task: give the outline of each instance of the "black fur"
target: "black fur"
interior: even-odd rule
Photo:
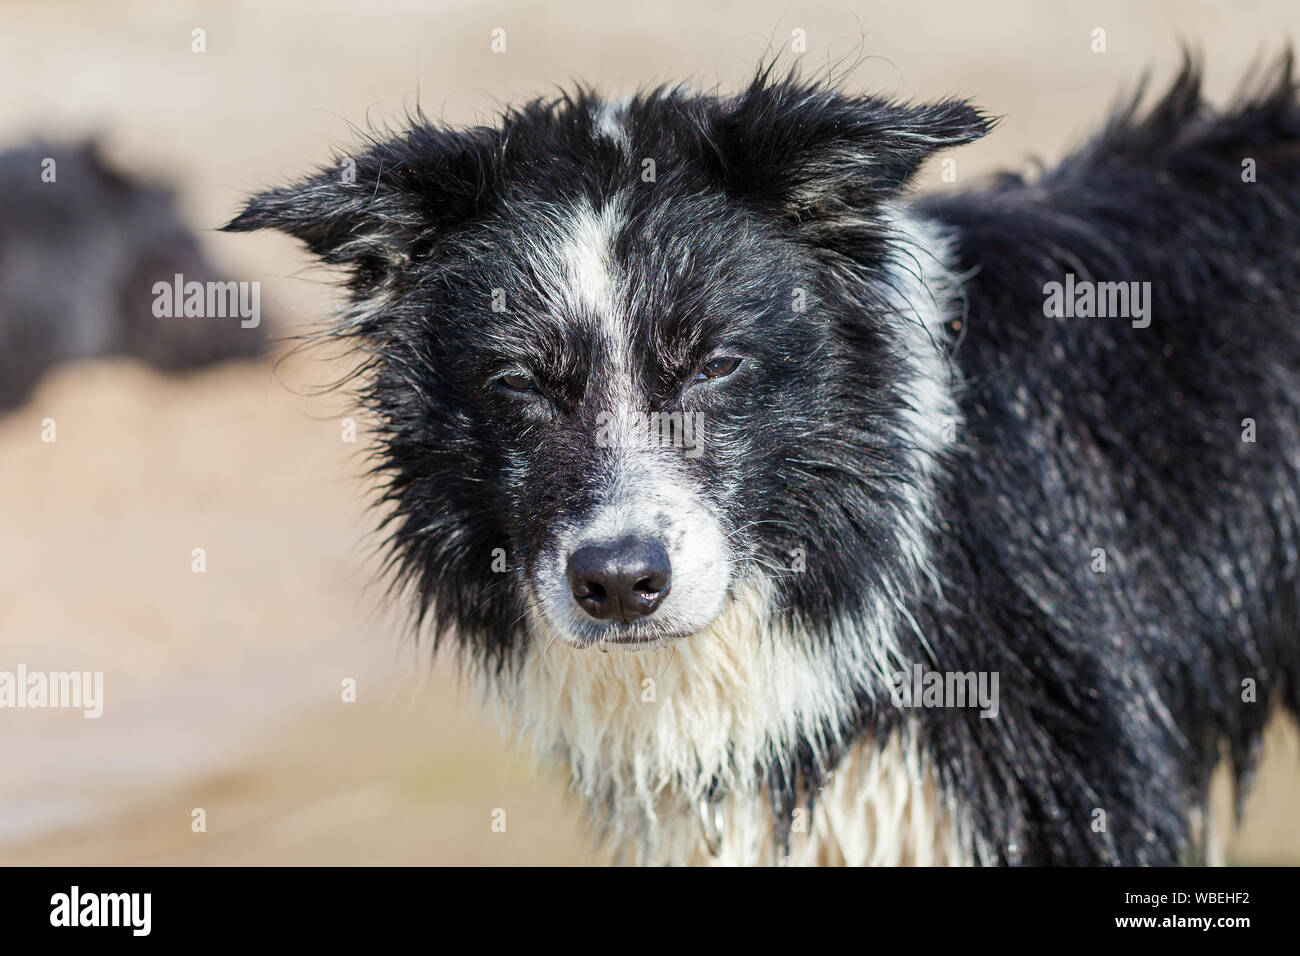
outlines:
[[[962,401],[968,435],[947,496],[945,541],[948,608],[925,608],[925,630],[938,657],[1000,668],[1006,699],[1020,702],[1012,719],[972,723],[950,710],[922,731],[962,792],[974,798],[997,860],[1033,863],[1170,863],[1188,853],[1187,807],[1201,803],[1220,752],[1231,758],[1240,788],[1247,783],[1271,700],[1298,703],[1297,536],[1300,453],[1300,114],[1289,56],[1259,91],[1246,90],[1228,111],[1215,114],[1201,99],[1199,71],[1191,63],[1145,116],[1134,99],[1085,147],[1034,183],[1006,176],[993,188],[966,196],[930,199],[922,208],[958,230],[962,266],[976,273],[966,285],[970,315],[957,360],[970,386]],[[1044,320],[1042,287],[1067,273],[1152,282],[1154,321],[1142,330],[1121,319]],[[1114,565],[1108,574],[1091,574],[1085,555],[1104,547]],[[1113,825],[1101,834],[1087,826],[1092,807],[1106,808]],[[1258,443],[1242,442],[1244,418],[1258,422]],[[1243,703],[1243,681],[1258,683],[1258,703]],[[1243,182],[1243,160],[1256,161],[1258,181]]]
[[[1189,858],[1188,811],[1201,805],[1222,747],[1245,784],[1272,701],[1297,705],[1297,468],[1300,464],[1300,277],[1300,121],[1289,57],[1261,90],[1219,114],[1204,105],[1192,64],[1153,109],[1125,108],[1082,150],[1033,183],[1008,175],[977,191],[922,200],[912,210],[953,232],[966,311],[955,314],[952,380],[965,422],[946,463],[931,546],[943,599],[898,552],[907,489],[928,487],[915,469],[903,382],[916,373],[898,351],[891,256],[908,255],[887,214],[928,154],[984,135],[990,123],[966,103],[905,106],[762,72],[747,91],[728,99],[663,88],[635,97],[624,110],[629,151],[595,133],[596,98],[585,91],[510,111],[497,126],[450,132],[417,117],[410,132],[369,142],[350,185],[334,170],[254,198],[228,229],[281,228],[347,273],[356,306],[333,332],[365,353],[363,400],[376,414],[394,560],[439,635],[453,633],[475,659],[507,672],[525,650],[522,591],[557,521],[588,510],[601,491],[602,450],[592,447],[593,417],[607,391],[604,345],[547,306],[521,252],[579,198],[598,209],[619,191],[628,203],[614,256],[637,290],[631,326],[640,382],[655,409],[704,410],[715,425],[706,454],[683,468],[722,521],[741,576],[783,566],[795,548],[808,552],[807,573],[777,576],[780,626],[828,643],[865,630],[882,605],[902,604],[917,626],[896,629],[902,656],[941,670],[1000,672],[1004,705],[994,721],[957,708],[908,712],[945,785],[972,817],[981,862],[1163,864]],[[1149,329],[1118,319],[1045,319],[1043,287],[1068,273],[1101,281],[1150,281],[1155,296]],[[812,798],[828,771],[811,739],[782,755],[768,773],[775,820]],[[855,713],[828,734],[846,744],[903,723],[871,674],[854,675]],[[746,358],[725,389],[690,389],[681,383],[722,342]],[[523,405],[491,384],[511,362],[533,373],[546,400]],[[490,574],[494,548],[510,553],[513,575]],[[1240,440],[1245,417],[1257,420],[1258,443]],[[1093,549],[1106,549],[1109,572],[1092,572]],[[1258,682],[1258,704],[1241,701],[1245,678]],[[812,302],[807,314],[788,308],[798,289]],[[657,180],[643,181],[641,157],[656,159]],[[1257,162],[1258,182],[1242,182],[1243,159]],[[506,289],[508,311],[490,310],[495,289]],[[1097,808],[1110,825],[1093,831]]]

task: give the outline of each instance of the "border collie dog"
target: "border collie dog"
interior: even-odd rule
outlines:
[[[1300,114],[1289,54],[1224,112],[1206,107],[1194,62],[1152,106],[1135,99],[1054,170],[919,199],[909,187],[928,156],[988,134],[992,122],[966,101],[904,104],[765,69],[732,97],[665,87],[613,102],[583,90],[509,111],[493,126],[448,130],[417,115],[406,133],[379,136],[304,182],[256,195],[227,229],[279,228],[346,273],[351,305],[328,333],[361,355],[361,400],[373,414],[393,563],[426,624],[463,651],[544,757],[561,765],[619,859],[645,863],[1171,864],[1211,857],[1206,809],[1213,770],[1226,760],[1240,792],[1249,781],[1269,711],[1300,704]]]

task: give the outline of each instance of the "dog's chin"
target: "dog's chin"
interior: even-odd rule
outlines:
[[[635,652],[665,647],[693,635],[706,628],[711,621],[705,623],[698,627],[678,627],[666,626],[650,620],[632,623],[583,621],[568,624],[562,627],[551,624],[559,637],[576,649],[594,649],[605,652]]]

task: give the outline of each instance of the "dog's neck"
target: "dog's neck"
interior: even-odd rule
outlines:
[[[762,770],[801,739],[830,744],[817,729],[838,718],[840,681],[832,657],[806,651],[807,642],[766,632],[769,596],[760,584],[742,587],[727,611],[707,630],[668,647],[633,653],[575,649],[546,633],[529,651],[508,695],[515,717],[540,758],[563,763],[605,830],[609,847],[619,859],[644,864],[712,863],[746,865],[779,863],[938,864],[966,862],[955,809],[945,803],[919,749],[896,734],[883,743],[860,739],[847,748],[815,799],[816,810],[797,806],[788,822],[788,842],[778,837]]]

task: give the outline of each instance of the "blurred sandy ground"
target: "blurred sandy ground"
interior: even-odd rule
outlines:
[[[0,714],[0,863],[576,863],[591,856],[561,783],[532,775],[448,666],[410,643],[371,581],[373,564],[359,447],[340,441],[341,399],[308,394],[338,369],[297,359],[168,380],[126,361],[69,367],[49,379],[27,406],[0,421],[0,669],[104,670],[106,707],[99,721],[47,710]],[[1146,66],[1170,72],[1180,38],[1207,52],[1210,92],[1225,97],[1256,53],[1276,48],[1300,23],[1295,2],[1045,4],[1028,2],[724,3],[666,0],[646,4],[442,2],[190,3],[6,2],[0,36],[0,143],[99,132],[119,163],[175,182],[194,227],[208,230],[228,218],[245,192],[299,173],[350,138],[349,124],[394,119],[418,101],[430,115],[466,123],[506,103],[578,78],[617,92],[668,79],[734,88],[765,51],[806,30],[808,67],[864,52],[853,85],[919,97],[964,93],[1005,119],[997,135],[956,155],[961,180],[998,166],[1058,156]],[[334,295],[288,239],[208,235],[209,248],[239,279],[263,281],[263,305],[289,317],[284,332],[326,315]],[[1293,733],[1276,733],[1233,861],[1300,862],[1300,748]],[[41,419],[57,419],[58,443],[40,442]],[[1091,30],[1107,30],[1108,53],[1090,53]],[[358,680],[359,702],[341,703],[340,682]],[[192,548],[207,549],[207,573],[190,572]],[[490,53],[490,31],[507,30],[507,53]],[[207,53],[190,52],[193,28],[206,29]],[[190,832],[194,807],[207,811],[207,833]],[[507,810],[507,832],[491,831],[493,809]]]

